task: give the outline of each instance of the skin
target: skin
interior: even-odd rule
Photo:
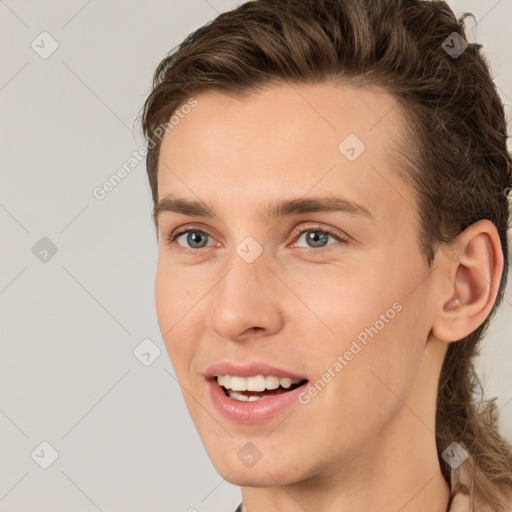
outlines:
[[[324,83],[312,85],[276,86],[242,100],[213,91],[197,95],[198,104],[162,140],[158,176],[159,199],[168,194],[211,203],[217,218],[190,217],[164,211],[159,217],[159,248],[155,290],[158,324],[190,414],[215,469],[230,482],[241,487],[244,504],[249,512],[384,510],[406,512],[445,512],[450,489],[440,472],[435,443],[435,400],[441,365],[449,342],[462,338],[482,323],[494,303],[503,262],[496,228],[485,219],[469,227],[458,239],[459,258],[447,257],[448,251],[438,251],[430,269],[418,245],[419,218],[412,190],[397,175],[393,147],[401,142],[402,117],[394,99],[382,90]],[[311,384],[325,373],[365,327],[371,326],[397,301],[403,309],[307,404],[294,403],[285,414],[261,424],[241,425],[223,418],[212,405],[203,373],[210,364],[221,361],[266,361],[307,376]],[[319,196],[335,192],[368,208],[373,219],[339,212],[301,214],[266,221],[260,214],[269,199]],[[172,245],[166,243],[167,235],[192,223],[207,233],[207,247],[195,248],[186,234]],[[348,134],[355,134],[367,147],[354,162],[349,161],[337,148]],[[250,265],[236,253],[236,247],[248,236],[253,236],[264,250]],[[330,236],[323,247],[309,244],[303,231],[328,228],[349,239],[343,243]],[[249,441],[263,454],[253,467],[245,467],[236,454]]]

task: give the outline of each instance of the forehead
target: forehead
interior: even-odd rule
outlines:
[[[250,150],[249,139],[253,142],[252,147],[265,138],[281,145],[280,150],[299,146],[304,141],[316,142],[319,138],[337,149],[337,143],[349,133],[353,133],[376,150],[396,138],[400,125],[403,120],[397,99],[378,86],[337,85],[329,83],[303,85],[291,84],[273,85],[266,89],[241,98],[214,91],[208,91],[197,96],[197,106],[187,114],[179,116],[179,126],[173,125],[170,133],[165,135],[163,146],[180,144],[183,138],[189,139],[193,134],[196,146],[205,147],[209,144],[223,147],[227,135],[233,141],[244,139],[245,150]]]
[[[394,171],[397,165],[397,150],[402,147],[403,116],[397,100],[380,88],[323,83],[310,85],[291,84],[274,86],[244,98],[238,98],[217,92],[208,92],[197,95],[197,105],[176,124],[163,139],[160,152],[158,176],[159,198],[171,193],[192,199],[202,199],[213,205],[223,197],[223,203],[244,206],[259,204],[286,194],[293,196],[324,192],[341,191],[360,203],[374,203],[374,208],[384,207],[386,203],[403,201],[403,195],[410,196],[410,192]]]

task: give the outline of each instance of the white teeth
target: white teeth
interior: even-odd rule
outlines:
[[[283,388],[287,388],[286,389],[290,387],[292,383],[292,379],[288,378],[281,378],[280,380],[280,384]]]
[[[274,376],[267,376],[265,377],[266,385],[266,389],[272,390],[278,388],[280,384],[280,380],[278,377]]]
[[[218,377],[223,379],[223,383],[220,385],[222,385],[227,388],[230,388],[231,384],[231,376],[229,375],[223,375],[225,376],[220,376]]]
[[[245,395],[238,393],[235,391],[230,390],[229,393],[230,398],[235,399],[241,401],[255,401],[260,400],[264,398],[268,398],[270,396],[262,396],[264,397],[254,395],[250,396]]]
[[[250,377],[246,379],[247,383],[247,390],[250,391],[254,391],[258,392],[263,391],[266,389],[266,377],[262,375],[257,375],[259,376]]]
[[[258,392],[263,391],[266,389],[271,390],[276,389],[280,386],[286,389],[290,388],[292,384],[300,383],[302,379],[281,378],[274,376],[267,376],[259,375],[246,378],[240,376],[220,375],[217,377],[217,381],[222,387],[236,391],[253,391]]]
[[[230,390],[231,389],[238,391],[243,391],[247,390],[247,379],[243,377],[233,376],[231,376]]]

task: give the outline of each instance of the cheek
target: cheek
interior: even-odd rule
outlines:
[[[413,386],[422,355],[421,345],[409,329],[415,319],[409,317],[411,312],[406,306],[390,321],[382,327],[380,323],[375,326],[375,320],[367,324],[365,329],[358,331],[367,335],[365,344],[356,337],[341,338],[337,346],[331,348],[331,353],[326,361],[324,371],[341,355],[344,361],[343,368],[326,388],[325,401],[321,409],[326,416],[326,423],[337,425],[346,432],[354,432],[353,436],[363,439],[374,432],[381,431],[385,425],[389,423],[403,406]]]
[[[157,268],[154,293],[157,318],[161,334],[162,334],[164,342],[167,342],[167,336],[165,336],[175,322],[174,319],[178,312],[176,306],[180,302],[172,300],[172,297],[176,295],[175,284],[169,273],[163,271],[161,263],[159,261]]]
[[[369,328],[378,322],[379,331],[384,325],[380,319],[380,315],[391,309],[390,313],[385,319],[389,321],[389,317],[394,317],[396,312],[392,307],[400,295],[396,282],[382,282],[382,272],[374,270],[378,266],[374,264],[364,268],[349,269],[345,268],[327,271],[319,271],[311,274],[311,280],[305,285],[298,280],[290,287],[295,289],[303,301],[318,320],[318,328],[322,337],[325,341],[332,340],[338,350],[355,338],[359,335],[364,338],[365,329]],[[296,313],[299,318],[303,318],[305,308],[299,308]]]
[[[204,294],[205,285],[198,284],[197,276],[189,273],[173,264],[170,258],[162,251],[158,258],[155,281],[154,292],[156,311],[160,329],[164,334],[172,328],[174,330],[180,327],[182,323],[186,321],[190,314],[194,313],[194,307],[197,306]]]
[[[191,291],[183,288],[184,283],[177,279],[176,275],[159,262],[157,268],[154,293],[157,319],[162,338],[166,348],[172,365],[180,382],[188,378],[185,372],[193,353],[193,346],[191,342],[193,334],[187,321],[189,313],[193,313],[194,302],[191,297]]]
[[[381,409],[382,414],[399,404],[395,395],[405,397],[412,386],[421,358],[428,331],[426,322],[421,320],[419,312],[424,311],[423,297],[421,286],[411,294],[414,285],[420,282],[423,274],[419,272],[408,272],[405,268],[401,273],[381,272],[387,265],[373,265],[365,272],[353,272],[320,287],[321,291],[309,296],[308,303],[314,304],[315,313],[329,327],[330,333],[319,323],[319,329],[327,333],[322,343],[308,343],[310,353],[315,353],[317,357],[316,375],[320,378],[341,356],[343,360],[343,369],[338,365],[334,384],[329,387],[334,394],[328,399],[338,403],[340,395],[344,397],[345,406],[354,412],[359,411],[363,418],[368,406],[374,410]]]

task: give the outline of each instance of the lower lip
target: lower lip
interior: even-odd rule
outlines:
[[[307,384],[302,385],[290,391],[271,396],[263,399],[252,401],[240,401],[226,396],[222,387],[214,380],[209,380],[208,384],[210,387],[210,397],[216,409],[227,419],[239,423],[252,424],[266,421],[276,417],[294,402]]]

